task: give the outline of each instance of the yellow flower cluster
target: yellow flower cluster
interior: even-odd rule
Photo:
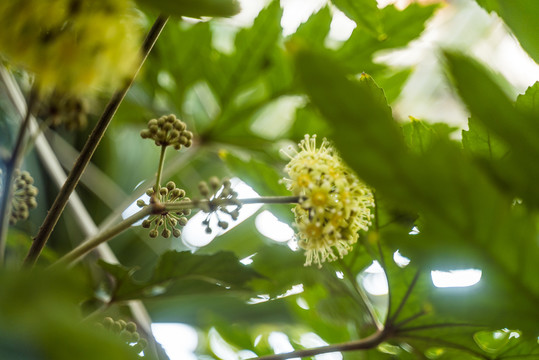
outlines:
[[[82,93],[99,88],[117,86],[119,82],[134,72],[135,67],[139,61],[140,27],[131,4],[130,0],[51,0],[47,1],[37,0],[0,1],[0,23],[2,27],[0,34],[0,53],[7,61],[36,74],[42,88],[55,88],[64,92],[75,93]]]
[[[371,209],[374,205],[372,192],[344,163],[333,147],[324,139],[317,149],[316,142],[316,135],[310,136],[306,134],[304,139],[299,144],[300,152],[291,146],[288,152],[283,152],[291,159],[285,168],[290,178],[284,180],[287,187],[295,195],[300,196],[300,202],[293,210],[295,217],[295,224],[298,230],[298,238],[299,244],[306,252],[306,265],[316,264],[320,267],[324,261],[333,261],[347,254],[351,249],[352,245],[357,242],[359,230],[367,230],[371,223]]]

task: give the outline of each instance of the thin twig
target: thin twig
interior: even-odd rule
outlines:
[[[37,85],[35,83],[30,93],[27,107],[23,122],[21,123],[18,135],[12,152],[10,157],[6,162],[6,167],[5,182],[2,186],[0,201],[1,199],[0,208],[0,266],[3,266],[9,221],[11,213],[11,204],[13,196],[13,188],[15,173],[20,166],[22,161],[26,144],[25,139],[32,112],[39,98],[38,89]]]
[[[348,351],[370,349],[374,348],[389,337],[389,333],[382,331],[378,331],[373,334],[363,339],[332,345],[295,351],[286,353],[264,356],[252,359],[254,360],[281,360],[293,358],[299,358],[308,357],[316,355],[334,352]]]
[[[115,93],[108,104],[87,141],[62,188],[57,196],[37,234],[27,256],[24,261],[24,265],[32,266],[36,261],[49,238],[65,207],[71,194],[77,185],[83,172],[90,161],[108,126],[139,71],[148,56],[158,37],[169,18],[165,16],[159,16],[149,32],[142,46],[142,60],[137,70],[128,83],[120,90]]]

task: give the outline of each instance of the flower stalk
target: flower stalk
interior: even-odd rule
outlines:
[[[92,132],[61,189],[40,228],[24,261],[24,265],[29,266],[33,266],[47,242],[63,211],[68,201],[71,194],[74,190],[93,155],[112,119],[150,52],[167,22],[168,18],[167,16],[160,15],[154,23],[142,45],[142,61],[128,83],[114,94]]]
[[[161,214],[169,212],[200,207],[209,207],[234,205],[234,202],[223,199],[215,199],[211,200],[205,200],[178,202],[168,202],[164,203],[156,202],[142,208],[141,210],[117,224],[109,228],[104,230],[95,236],[87,240],[65,255],[51,266],[72,266],[87,254],[101,244],[110,240],[130,227],[137,222],[152,214]],[[298,203],[300,197],[290,196],[283,197],[275,196],[264,197],[236,199],[243,204],[285,204]]]

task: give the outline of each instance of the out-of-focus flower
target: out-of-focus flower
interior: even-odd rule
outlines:
[[[139,61],[140,27],[130,0],[52,0],[48,1],[32,0],[0,1],[0,20],[3,30],[0,34],[0,53],[7,61],[36,74],[40,86],[46,89],[55,88],[66,93],[84,93],[97,88],[115,87],[133,72]]]
[[[300,152],[291,146],[288,152],[282,151],[291,159],[285,168],[289,176],[284,182],[289,190],[295,195],[300,196],[300,202],[293,210],[295,217],[295,225],[298,230],[298,243],[306,252],[306,265],[316,264],[320,267],[324,261],[333,261],[347,254],[351,249],[353,244],[357,242],[359,230],[367,230],[371,222],[371,209],[374,205],[372,193],[368,187],[346,166],[340,157],[325,138],[318,148],[316,142],[316,135],[310,136],[306,134],[304,139],[298,144]]]

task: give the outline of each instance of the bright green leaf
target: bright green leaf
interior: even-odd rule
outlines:
[[[381,11],[378,9],[376,0],[332,0],[333,3],[346,15],[353,20],[360,26],[364,28],[378,38],[383,39],[385,38],[384,29],[381,20]]]

